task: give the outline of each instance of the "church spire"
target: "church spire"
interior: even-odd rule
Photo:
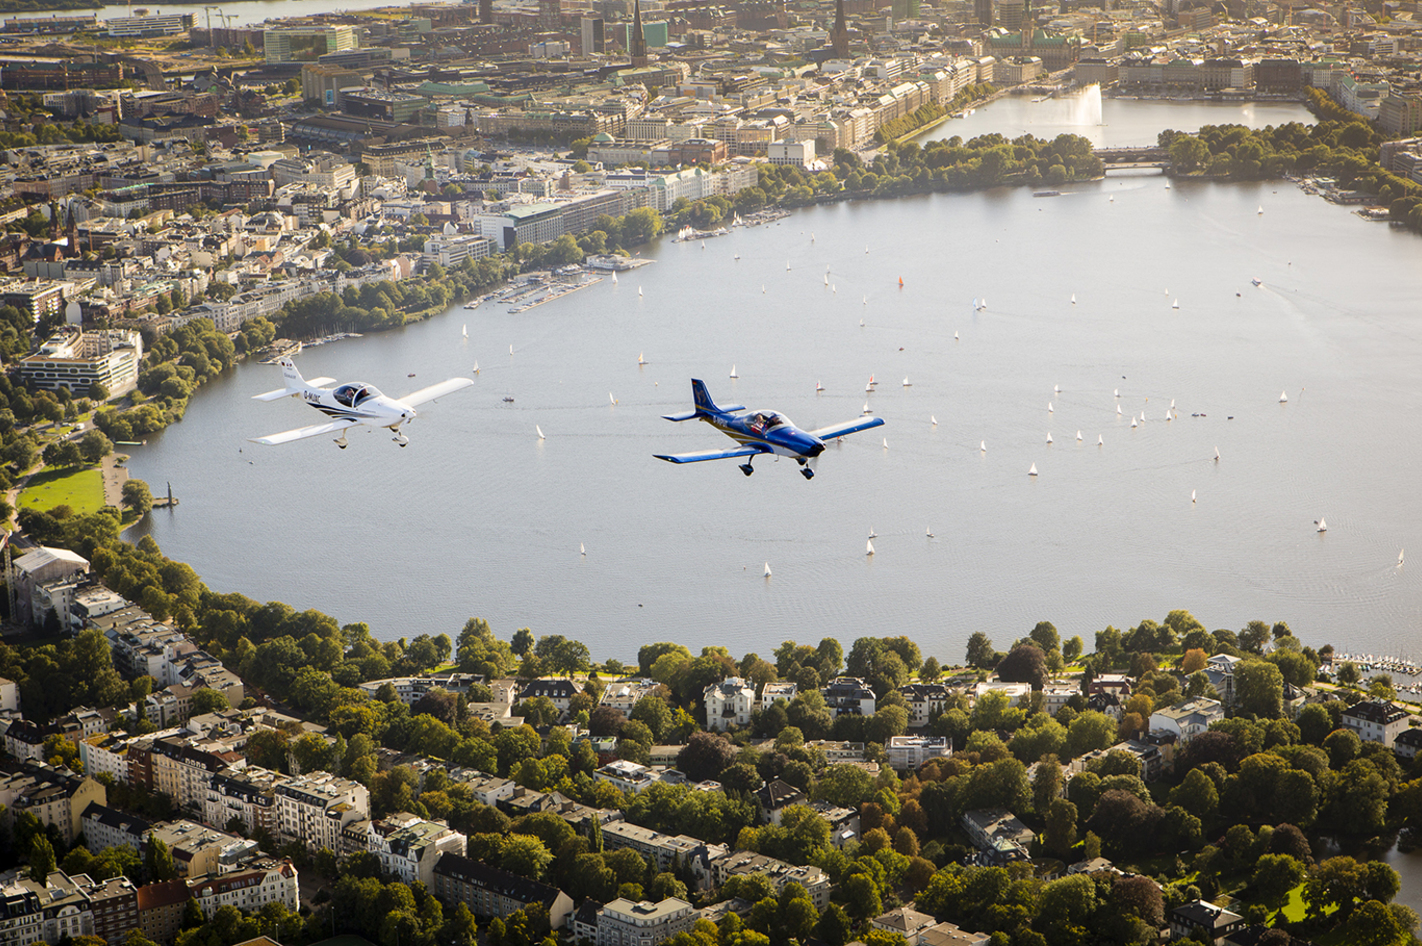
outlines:
[[[646,66],[648,61],[640,7],[640,0],[634,0],[634,8],[632,28],[632,34],[629,41],[629,49],[631,56],[631,64],[633,68],[640,68]]]
[[[844,0],[836,0],[836,12],[834,25],[829,37],[833,54],[836,59],[849,59],[849,39],[844,7]]]

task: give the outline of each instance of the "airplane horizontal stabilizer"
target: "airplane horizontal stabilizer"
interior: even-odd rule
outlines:
[[[755,456],[770,452],[767,447],[747,445],[737,448],[670,455],[654,455],[655,458],[678,464],[712,460]]]
[[[662,415],[666,420],[680,422],[695,419],[699,416],[696,410],[682,412],[674,414]]]
[[[252,396],[254,400],[273,401],[283,397],[299,395],[304,392],[300,389],[284,388]],[[335,381],[334,378],[323,377],[308,380],[304,382],[311,388],[318,388]]]
[[[885,421],[879,417],[862,417],[853,420],[809,431],[814,436],[822,440],[827,440],[844,436],[883,425]]]
[[[474,381],[469,378],[453,378],[419,390],[399,399],[401,403],[414,407],[453,392],[473,385]]]
[[[278,445],[314,436],[341,431],[360,424],[360,421],[353,419],[342,419],[333,422],[290,430],[264,437],[254,438],[248,438],[252,442],[265,445]]]

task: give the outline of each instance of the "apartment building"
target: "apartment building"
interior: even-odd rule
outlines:
[[[464,903],[478,918],[505,917],[530,905],[537,904],[547,911],[551,927],[555,930],[564,928],[575,906],[567,894],[556,888],[453,853],[444,853],[434,865],[432,889],[437,897],[447,904]]]
[[[667,871],[678,858],[695,874],[702,889],[708,889],[717,883],[712,864],[730,852],[724,844],[709,844],[702,840],[684,835],[666,835],[652,829],[622,821],[614,821],[602,825],[601,829],[605,850],[615,850],[626,846],[657,865],[658,871]]]
[[[278,784],[275,789],[277,823],[280,840],[297,840],[313,851],[325,848],[334,852],[340,850],[342,829],[351,822],[369,818],[369,792],[362,784],[324,772],[313,772]]]
[[[829,904],[832,888],[829,876],[818,867],[811,865],[801,866],[795,865],[764,855],[748,851],[737,851],[715,860],[712,865],[717,885],[722,885],[733,876],[754,875],[766,876],[777,893],[787,884],[792,882],[800,884],[808,893],[817,910],[822,912]]]
[[[622,897],[603,906],[598,912],[596,924],[596,946],[655,946],[678,934],[689,930],[699,915],[692,905],[677,898],[667,898],[655,904],[648,901],[632,902]]]
[[[252,862],[239,869],[219,874],[210,874],[188,878],[188,891],[206,917],[211,917],[215,911],[224,906],[232,906],[244,912],[256,912],[269,903],[280,903],[293,913],[299,909],[298,871],[289,859],[277,860],[268,858]]]
[[[1397,735],[1408,728],[1409,714],[1391,702],[1379,700],[1364,700],[1345,709],[1342,714],[1340,725],[1355,732],[1362,740],[1380,743],[1391,750],[1394,746]]]
[[[833,716],[847,715],[872,716],[876,710],[877,701],[873,692],[861,678],[841,676],[834,679],[820,691],[829,709]]]
[[[258,766],[240,766],[233,765],[212,773],[204,802],[204,819],[210,824],[226,827],[235,820],[241,823],[248,835],[263,830],[275,836],[278,832],[276,813],[276,787],[286,776]]]
[[[98,804],[89,804],[81,816],[82,830],[88,850],[95,855],[109,847],[128,847],[141,853],[153,826],[144,819]]]
[[[709,730],[724,730],[734,727],[743,727],[749,725],[756,702],[754,687],[740,677],[730,677],[706,687],[703,694],[706,711],[706,725]]]
[[[892,736],[886,748],[889,765],[897,771],[909,771],[917,769],[930,759],[951,757],[952,751],[951,744],[946,737],[908,735]]]

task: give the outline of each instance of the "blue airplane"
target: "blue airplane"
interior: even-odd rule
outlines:
[[[740,467],[746,477],[754,473],[750,459],[765,454],[794,458],[801,467],[800,473],[808,480],[814,477],[813,461],[825,450],[825,441],[883,425],[883,418],[863,416],[854,420],[809,431],[800,430],[785,416],[773,411],[761,410],[738,414],[747,409],[742,405],[717,406],[711,398],[703,381],[692,379],[695,410],[662,416],[671,421],[703,420],[741,444],[737,448],[670,455],[653,455],[657,458],[677,464],[729,458],[748,458]]]

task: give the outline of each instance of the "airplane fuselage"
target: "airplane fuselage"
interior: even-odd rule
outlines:
[[[800,429],[781,416],[767,411],[751,411],[741,414],[722,413],[704,416],[700,418],[740,444],[761,447],[774,455],[806,460],[818,457],[825,448],[824,442],[813,435]]]
[[[304,391],[303,398],[307,404],[333,419],[351,419],[365,425],[395,429],[418,413],[414,409],[394,398],[381,394],[371,396],[338,398],[337,393],[347,386],[333,389],[327,388]]]

